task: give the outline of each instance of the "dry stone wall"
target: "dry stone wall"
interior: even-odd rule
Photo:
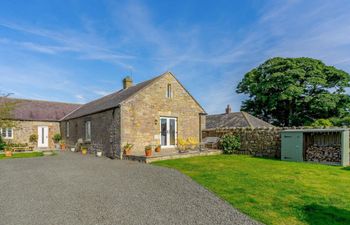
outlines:
[[[281,152],[281,142],[280,133],[284,128],[275,127],[273,128],[229,128],[211,129],[207,129],[203,130],[203,138],[208,137],[221,137],[226,134],[231,134],[235,135],[239,137],[241,142],[241,148],[234,153],[239,154],[244,154],[265,157],[269,157],[280,158]]]

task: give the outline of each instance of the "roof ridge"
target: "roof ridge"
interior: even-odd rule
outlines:
[[[0,97],[0,99],[2,98],[10,100],[14,100],[27,101],[40,102],[55,103],[62,104],[77,105],[82,105],[84,104],[74,103],[65,102],[55,101],[44,100],[38,99],[32,99],[20,98],[6,97],[8,98],[4,97]]]
[[[215,114],[211,114],[206,116],[218,116],[225,115],[234,114],[238,114],[242,112],[229,112],[231,113],[227,113]]]
[[[170,72],[165,72],[160,75],[144,81],[132,86],[125,89],[121,89],[107,95],[84,104],[80,107],[64,117],[60,120],[64,120],[76,118],[95,113],[100,111],[98,110],[105,110],[117,107],[125,101],[141,91],[142,90],[150,85],[156,80],[165,75],[169,73]],[[99,108],[101,109],[97,110],[93,110],[89,109],[90,106],[90,108],[97,104],[99,104],[99,101],[104,101],[104,103],[108,105],[100,107]],[[107,103],[112,99],[114,99],[112,103],[111,102]],[[122,98],[120,99],[118,101],[118,98]]]
[[[255,128],[254,127],[248,117],[246,113],[247,112],[242,111],[241,112],[243,116],[246,120],[251,128]]]

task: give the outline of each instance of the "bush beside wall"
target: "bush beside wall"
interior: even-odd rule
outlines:
[[[281,144],[280,131],[288,128],[272,127],[274,128],[230,128],[210,129],[206,129],[202,131],[203,138],[208,137],[220,137],[220,138],[226,134],[231,134],[239,137],[240,141],[240,146],[239,150],[235,150],[234,154],[244,154],[258,156],[263,157],[280,158],[281,152]]]

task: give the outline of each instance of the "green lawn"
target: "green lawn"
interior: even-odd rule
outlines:
[[[255,219],[267,224],[310,224],[314,225],[327,224],[350,224],[350,167],[345,168],[318,164],[286,162],[277,160],[257,158],[239,155],[221,155],[217,156],[198,157],[155,162],[153,164],[177,169],[230,203],[231,205]]]
[[[43,153],[41,152],[30,152],[28,153],[25,152],[21,153],[13,153],[13,156],[11,157],[5,157],[5,154],[0,154],[0,160],[3,159],[8,159],[19,158],[23,158],[38,157],[43,156]]]

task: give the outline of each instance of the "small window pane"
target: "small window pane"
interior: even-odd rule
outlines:
[[[167,87],[167,91],[166,96],[167,98],[171,98],[171,84],[168,84]]]
[[[7,128],[7,136],[8,138],[12,138],[13,133],[12,128]]]
[[[86,140],[91,140],[91,121],[87,121],[85,124],[85,136]]]
[[[1,128],[1,134],[3,138],[6,138],[6,129],[5,128]]]
[[[69,135],[70,129],[70,122],[67,122],[66,125],[66,137],[69,137],[70,133]]]

